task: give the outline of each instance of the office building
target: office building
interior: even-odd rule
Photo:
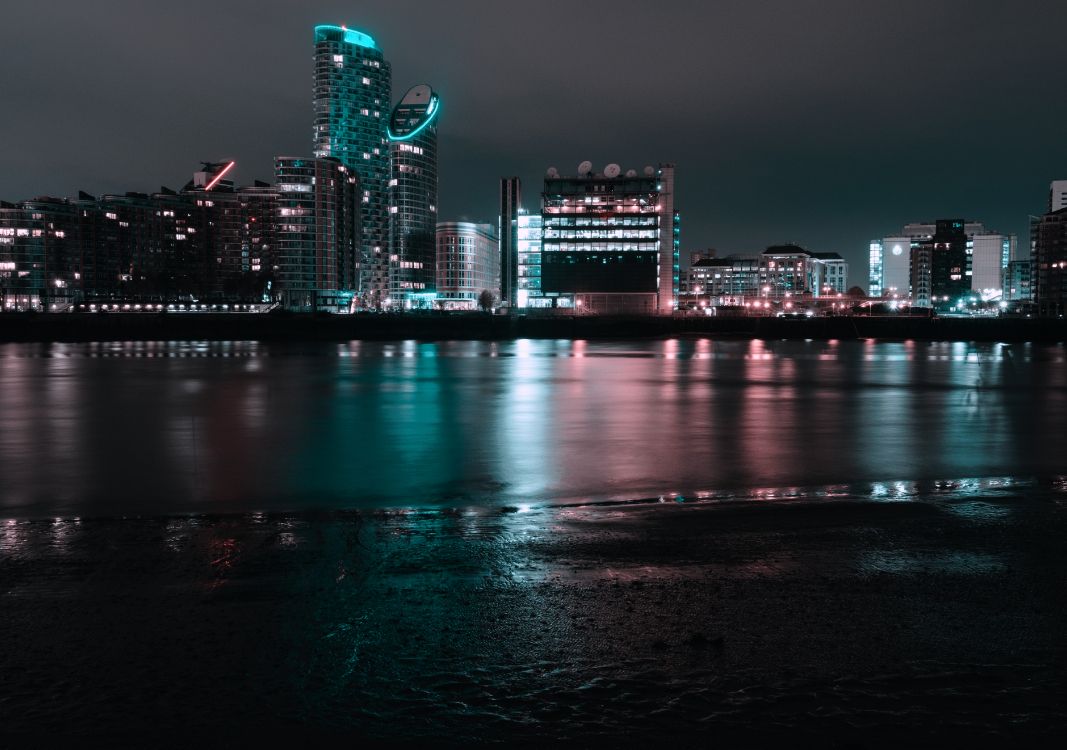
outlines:
[[[812,288],[813,294],[816,297],[843,295],[847,290],[848,270],[848,262],[837,253],[829,252],[810,252],[812,269],[814,273]]]
[[[684,290],[680,297],[686,309],[696,309],[700,307],[735,306],[743,305],[745,300],[760,296],[760,259],[754,256],[738,255],[729,255],[724,257],[700,257],[687,269],[683,286]]]
[[[882,240],[872,240],[869,245],[869,272],[868,295],[873,298],[879,298],[883,295],[884,265],[884,246]]]
[[[543,233],[541,259],[541,291],[556,307],[579,307],[583,313],[671,313],[676,309],[679,277],[679,217],[674,208],[674,166],[669,164],[644,168],[642,175],[631,169],[624,174],[617,164],[609,164],[602,173],[594,173],[590,162],[582,162],[575,177],[563,176],[551,168],[545,178],[542,199]]]
[[[516,302],[518,309],[552,307],[552,301],[543,295],[541,287],[541,261],[543,222],[541,214],[531,214],[520,208],[515,223],[516,227],[515,234],[517,280]],[[508,256],[501,252],[502,259]]]
[[[1003,292],[1004,273],[1015,256],[1017,239],[1015,235],[1003,235],[989,232],[971,235],[968,249],[971,290],[985,300],[1001,299]]]
[[[847,284],[848,264],[839,254],[828,252],[813,252],[797,245],[780,245],[767,248],[759,257],[759,277],[760,293],[775,298],[786,296],[810,296],[814,298],[844,294]]]
[[[436,282],[435,251],[435,234],[437,223],[438,180],[437,165],[437,122],[440,109],[440,99],[428,85],[422,84],[410,88],[392,111],[387,131],[391,164],[391,175],[388,192],[390,218],[389,229],[389,297],[391,306],[407,308],[428,307],[433,304]]]
[[[910,291],[910,259],[912,239],[905,236],[893,236],[870,242],[870,280],[868,292],[870,297],[906,298]]]
[[[802,247],[795,245],[780,245],[770,247],[762,252],[759,259],[759,283],[763,294],[773,297],[781,297],[787,294],[792,296],[813,294],[816,284],[811,254]]]
[[[436,238],[436,305],[443,309],[477,309],[483,292],[489,291],[495,301],[499,301],[498,294],[500,287],[500,259],[496,231],[492,225],[467,222],[442,222],[437,225]]]
[[[500,189],[500,210],[498,220],[498,231],[500,255],[501,280],[500,295],[501,304],[510,308],[525,306],[519,302],[520,277],[518,251],[518,219],[521,209],[521,180],[517,177],[501,178]]]
[[[870,242],[870,271],[868,292],[870,296],[891,299],[913,299],[917,303],[933,293],[931,289],[914,290],[913,275],[925,280],[932,269],[924,267],[914,268],[914,251],[921,250],[919,261],[923,264],[933,262],[931,244],[941,222],[918,222],[905,225],[900,233]],[[1008,263],[1015,258],[1017,242],[1015,235],[1002,234],[988,230],[981,222],[951,219],[961,225],[964,238],[964,276],[968,285],[966,291],[987,300],[998,299],[1002,296],[1003,275]]]
[[[278,200],[278,224],[276,232],[276,294],[286,308],[301,311],[346,312],[353,308],[358,289],[361,186],[356,172],[333,158],[275,157]]]
[[[389,223],[388,184],[390,177],[387,130],[391,100],[391,68],[373,38],[367,34],[344,26],[321,25],[314,28],[314,124],[313,155],[320,158],[332,157],[357,174],[361,189],[362,224],[360,249],[361,297],[363,305],[375,307],[388,295],[388,257]]]

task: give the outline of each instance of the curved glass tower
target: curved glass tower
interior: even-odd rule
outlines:
[[[389,224],[388,183],[389,179],[388,110],[391,100],[391,68],[372,37],[362,32],[342,26],[321,25],[314,28],[315,52],[314,98],[315,116],[313,152],[316,157],[333,157],[357,173],[362,187],[361,293],[365,305],[378,305],[387,293]]]
[[[437,120],[440,108],[440,99],[427,84],[411,87],[392,111],[388,127],[391,173],[389,193],[390,229],[389,256],[389,296],[392,304],[410,308],[432,305],[436,290],[436,260],[435,237],[437,218],[438,181],[437,164]]]

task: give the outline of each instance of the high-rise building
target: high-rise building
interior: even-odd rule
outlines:
[[[677,308],[679,272],[679,217],[674,208],[674,165],[647,166],[641,176],[633,169],[623,174],[618,165],[610,163],[601,175],[594,173],[589,162],[582,163],[575,177],[560,176],[553,168],[545,178],[542,199],[543,236],[541,258],[541,290],[545,296],[556,300],[555,306],[574,306],[591,313],[671,313]]]
[[[521,194],[521,180],[517,177],[506,177],[501,179],[500,188],[500,207],[498,232],[500,257],[501,280],[500,295],[501,303],[510,308],[525,306],[519,302],[519,262],[517,246],[518,240],[518,218],[522,207]]]
[[[364,304],[377,307],[388,293],[388,255],[389,227],[388,182],[390,178],[387,132],[391,94],[391,69],[373,38],[367,34],[344,26],[321,25],[314,28],[314,103],[315,115],[313,152],[316,157],[333,157],[358,175],[362,191],[361,274],[360,289]]]
[[[1061,208],[1035,219],[1031,224],[1032,243],[1034,250],[1034,268],[1033,283],[1034,299],[1039,314],[1053,316],[1061,316],[1067,313],[1067,208]]]
[[[438,180],[437,163],[437,123],[441,102],[429,85],[421,84],[410,88],[392,111],[387,131],[391,164],[391,177],[389,181],[389,296],[392,305],[407,308],[432,306],[436,289],[435,234],[437,223]]]
[[[259,181],[250,186],[236,187],[223,177],[235,163],[205,163],[204,170],[197,172],[179,194],[202,210],[207,219],[206,235],[209,267],[205,285],[210,297],[226,301],[262,302],[271,301],[275,269],[274,257],[278,207],[278,193],[273,185]]]
[[[1051,182],[1048,208],[1048,212],[1051,213],[1067,207],[1067,180],[1056,180]]]
[[[334,158],[316,158],[276,157],[275,164],[278,198],[278,224],[276,234],[277,291],[284,306],[292,310],[342,312],[350,310],[358,288],[358,243],[360,235],[360,183],[356,173]]]
[[[483,293],[488,291],[496,302],[500,283],[499,253],[495,228],[490,224],[481,224],[469,222],[442,222],[437,225],[436,238],[436,305],[448,309],[476,309]]]

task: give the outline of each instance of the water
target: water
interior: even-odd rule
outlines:
[[[976,490],[1055,478],[1067,471],[1061,436],[1067,420],[1067,369],[1064,347],[1021,344],[800,341],[721,341],[701,339],[611,343],[576,341],[342,343],[293,346],[243,342],[142,342],[0,346],[0,516],[33,518],[400,507],[528,506],[621,500],[844,495],[909,498],[941,483],[970,482]]]

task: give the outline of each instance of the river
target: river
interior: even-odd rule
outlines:
[[[808,496],[909,496],[945,482],[980,488],[1056,477],[1067,471],[1061,436],[1067,420],[1067,356],[1062,346],[957,342],[791,341],[672,339],[617,342],[553,340],[415,342],[286,345],[251,342],[140,342],[0,344],[0,517],[32,518],[425,507],[523,506],[654,499],[695,500]]]

